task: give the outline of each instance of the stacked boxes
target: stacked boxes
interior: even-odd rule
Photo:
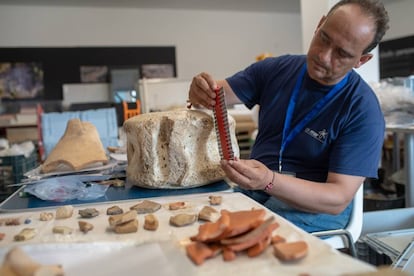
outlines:
[[[13,192],[15,189],[6,186],[11,184],[15,184],[20,182],[24,178],[24,174],[37,166],[38,160],[37,151],[34,150],[28,158],[23,155],[9,156],[0,157],[0,202]]]

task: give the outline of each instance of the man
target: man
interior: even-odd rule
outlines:
[[[377,98],[371,89],[353,69],[361,66],[372,58],[371,50],[376,47],[388,28],[388,16],[381,2],[370,0],[343,0],[334,5],[325,17],[321,18],[306,56],[286,55],[257,62],[225,80],[216,81],[207,73],[202,73],[194,77],[189,92],[189,101],[196,107],[202,106],[211,109],[215,103],[215,88],[224,86],[227,104],[233,104],[241,100],[250,109],[256,104],[260,105],[258,134],[249,160],[222,160],[221,165],[229,179],[238,184],[240,190],[308,232],[342,228],[346,226],[352,209],[352,199],[366,177],[376,178],[384,135],[385,123]]]

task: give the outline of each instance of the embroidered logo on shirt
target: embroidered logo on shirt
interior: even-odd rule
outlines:
[[[318,131],[313,130],[309,128],[306,128],[305,130],[305,134],[306,133],[317,140],[322,143],[326,140],[328,133],[325,129]]]

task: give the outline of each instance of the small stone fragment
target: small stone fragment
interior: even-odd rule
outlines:
[[[120,207],[116,205],[108,208],[106,213],[108,214],[106,215],[115,215],[122,214],[123,212],[122,208],[120,208]]]
[[[41,212],[40,215],[39,219],[41,220],[39,221],[47,221],[52,220],[54,216],[53,213],[49,212]]]
[[[68,234],[72,234],[73,230],[72,228],[65,226],[54,226],[52,230],[53,233],[58,234],[64,234],[64,235]]]
[[[4,221],[4,225],[7,226],[16,226],[21,224],[20,221],[20,219],[18,218],[6,218]]]
[[[110,226],[115,226],[123,224],[132,220],[136,219],[137,215],[137,213],[133,210],[131,210],[125,213],[111,216],[108,219]]]
[[[56,210],[56,216],[55,214],[56,219],[63,219],[70,218],[72,216],[74,208],[72,205],[66,205],[64,206],[58,207]]]
[[[138,231],[138,221],[137,219],[133,219],[133,220],[126,222],[122,224],[117,225],[114,227],[114,231],[119,234],[133,233]]]
[[[201,210],[198,215],[198,219],[206,221],[213,222],[217,221],[220,217],[221,216],[219,212],[217,210],[210,206],[204,206]]]
[[[91,223],[84,221],[78,221],[79,228],[81,232],[86,233],[92,230],[94,227]]]
[[[95,217],[99,215],[99,211],[97,209],[93,208],[85,208],[87,209],[83,209],[78,211],[79,215],[83,218],[90,218]]]
[[[222,196],[218,196],[210,195],[209,197],[209,201],[211,205],[220,205],[222,202]]]
[[[130,210],[135,210],[138,214],[142,214],[151,213],[155,212],[161,208],[161,204],[158,203],[153,201],[147,200],[145,200],[131,207],[130,206]]]
[[[154,214],[147,214],[149,215],[145,215],[144,225],[143,228],[147,230],[154,231],[158,229],[159,224],[158,220]]]
[[[197,215],[193,214],[177,214],[177,215],[170,217],[169,223],[174,226],[180,227],[193,224],[197,219]]]
[[[18,234],[14,236],[14,240],[17,241],[26,241],[32,239],[36,236],[37,232],[38,231],[34,228],[23,228]]]
[[[178,202],[173,202],[168,204],[169,208],[169,210],[175,210],[182,209],[186,207],[186,203],[182,201]]]

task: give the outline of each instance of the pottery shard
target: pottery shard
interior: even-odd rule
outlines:
[[[198,215],[198,219],[201,220],[212,222],[213,222],[217,221],[220,217],[220,213],[217,210],[210,206],[204,206],[200,211]]]
[[[99,215],[99,211],[97,209],[93,208],[85,208],[87,209],[83,209],[78,211],[79,215],[83,218],[90,218],[95,217]]]
[[[66,235],[71,234],[73,233],[73,229],[67,226],[55,226],[52,228],[52,232],[56,234],[61,234]]]
[[[197,215],[195,214],[189,214],[181,213],[183,214],[178,214],[171,217],[169,221],[171,225],[179,227],[190,225],[194,223],[197,219]]]
[[[53,219],[54,218],[54,214],[50,212],[41,212],[39,216],[39,220],[42,221],[48,221]]]
[[[282,261],[293,261],[298,260],[306,256],[308,251],[308,246],[306,242],[304,241],[295,241],[297,242],[292,242],[278,243],[273,245],[274,251],[274,255],[279,259]]]
[[[196,265],[200,265],[203,264],[206,259],[214,256],[214,252],[208,245],[201,242],[193,242],[186,246],[186,252],[187,254],[190,258]]]
[[[79,230],[83,232],[84,233],[86,233],[90,231],[94,228],[93,224],[90,223],[85,221],[78,221]]]
[[[34,228],[23,228],[19,233],[14,236],[14,240],[17,241],[26,241],[32,239],[36,236],[37,232],[38,231]]]
[[[147,230],[154,231],[158,229],[159,223],[158,219],[157,218],[154,214],[149,214],[144,216],[145,221],[144,219],[144,224],[143,228]]]
[[[220,205],[222,202],[222,196],[220,196],[210,195],[209,197],[209,201],[211,205]]]
[[[137,219],[133,219],[133,220],[126,222],[122,224],[116,225],[114,228],[114,232],[120,234],[133,233],[138,231],[138,221]]]
[[[116,205],[112,206],[107,209],[107,215],[114,215],[121,214],[123,213],[123,209]]]
[[[109,161],[104,148],[100,139],[99,134],[95,126],[89,122],[83,122],[78,119],[69,120],[64,134],[60,139],[41,167],[41,172],[46,173],[63,170],[71,170],[78,171],[96,163],[105,164]]]
[[[219,165],[220,158],[212,114],[198,110],[173,110],[175,111],[156,112],[144,114],[130,118],[123,125],[127,139],[127,157],[128,161],[127,172],[128,181],[137,186],[156,188],[185,188],[204,185],[224,178],[224,173]],[[239,156],[239,150],[235,133],[235,120],[229,116],[229,121],[232,145],[235,156]]]
[[[56,211],[55,218],[58,219],[66,219],[71,217],[73,213],[74,207],[71,205],[65,205],[57,208]]]
[[[141,202],[130,207],[130,210],[134,210],[138,213],[136,214],[142,214],[153,213],[160,209],[161,208],[161,204],[158,203],[153,201],[147,200],[145,200]]]
[[[115,226],[120,225],[133,220],[136,219],[137,215],[138,214],[134,211],[132,210],[121,214],[113,215],[108,218],[108,223],[109,221],[110,226],[114,227]]]

